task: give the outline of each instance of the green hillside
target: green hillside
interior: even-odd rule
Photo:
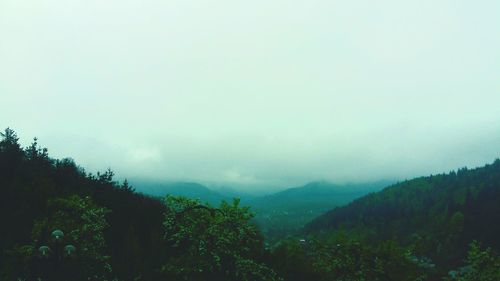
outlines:
[[[385,181],[363,184],[352,184],[340,185],[334,184],[324,181],[319,181],[307,184],[303,186],[291,188],[266,196],[256,198],[243,202],[249,204],[256,213],[256,221],[265,235],[272,241],[286,236],[295,233],[314,218],[337,206],[345,205],[355,199],[372,192],[377,191],[389,184]]]
[[[385,181],[363,184],[352,184],[338,185],[323,181],[309,183],[303,186],[290,188],[269,195],[261,196],[251,195],[240,192],[235,197],[240,198],[243,205],[250,206],[252,212],[256,214],[254,221],[268,240],[272,242],[291,234],[295,233],[313,219],[337,206],[345,205],[355,199],[372,192],[377,191],[386,186],[391,182]],[[134,180],[137,189],[146,194],[162,197],[166,195],[182,196],[192,199],[196,199],[216,207],[222,200],[229,201],[233,199],[230,195],[222,194],[223,190],[214,190],[198,183],[182,182],[170,182]]]
[[[379,192],[371,193],[383,185],[337,186],[321,182],[287,190],[255,200],[253,208],[237,199],[212,205],[182,196],[170,196],[165,200],[137,193],[128,182],[117,183],[111,170],[95,174],[88,173],[71,159],[54,159],[34,140],[30,146],[22,148],[14,131],[7,129],[0,136],[0,227],[0,280],[46,280],[154,281],[159,280],[232,281],[361,281],[496,281],[500,280],[500,241],[500,160],[481,168],[470,170],[464,168],[447,174],[419,178],[390,186]],[[261,231],[255,225],[252,210],[297,210],[284,218],[276,217],[282,225],[304,223],[299,215],[313,208],[322,208],[323,204],[344,204],[316,218],[299,235],[290,228],[282,234],[288,238],[277,239],[267,246]],[[197,184],[181,183],[168,187],[171,192],[182,192],[184,196],[214,195],[211,191]],[[365,197],[349,201],[366,193]]]
[[[89,174],[71,159],[51,159],[46,149],[39,147],[36,140],[28,147],[22,148],[14,131],[7,129],[0,136],[0,220],[3,225],[0,229],[0,280],[40,280],[47,281],[72,280],[76,281],[99,280],[238,280],[243,276],[248,280],[278,280],[273,271],[263,264],[264,256],[263,239],[254,225],[249,222],[251,216],[247,209],[241,208],[236,204],[221,204],[216,207],[205,206],[201,202],[173,197],[168,202],[137,193],[127,182],[119,183],[113,179],[114,174],[110,169],[103,173]],[[61,230],[63,235],[58,238],[52,233]],[[67,247],[71,247],[71,254],[66,251]]]
[[[406,245],[414,245],[418,251],[426,255],[446,267],[456,266],[465,256],[468,244],[473,240],[477,240],[496,250],[500,250],[500,159],[493,163],[480,168],[472,169],[463,168],[450,173],[418,178],[393,185],[380,192],[371,194],[356,200],[345,206],[337,208],[317,218],[305,227],[305,233],[325,236],[342,233],[372,241],[382,241],[392,239]]]

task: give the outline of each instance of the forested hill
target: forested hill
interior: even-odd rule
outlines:
[[[307,226],[310,237],[288,237],[267,248],[259,230],[252,222],[253,215],[249,208],[240,206],[236,199],[230,203],[222,202],[217,206],[182,197],[169,196],[165,201],[138,194],[127,182],[114,182],[112,170],[95,174],[87,173],[72,160],[50,158],[46,149],[39,147],[36,140],[28,147],[22,148],[14,131],[7,129],[0,136],[0,276],[0,280],[147,281],[164,280],[227,281],[327,281],[335,280],[354,281],[364,280],[431,281],[500,281],[500,258],[490,249],[481,248],[480,242],[499,249],[500,221],[500,160],[483,168],[472,170],[461,169],[456,173],[422,178],[398,184],[328,213]]]
[[[47,150],[39,147],[36,140],[27,148],[21,148],[16,133],[7,128],[0,139],[0,220],[3,224],[0,228],[0,280],[15,280],[23,275],[28,279],[38,271],[33,264],[37,262],[38,252],[32,252],[44,243],[50,243],[50,233],[55,227],[67,233],[73,230],[71,242],[76,245],[82,262],[95,268],[94,274],[100,274],[105,270],[105,266],[113,270],[113,275],[125,280],[141,275],[147,278],[153,278],[154,269],[160,267],[166,253],[163,226],[162,224],[165,208],[162,202],[134,192],[127,182],[118,183],[113,180],[113,172],[109,170],[95,175],[87,173],[71,159],[54,159],[49,157]],[[76,271],[73,280],[80,280],[86,278],[84,273]],[[93,238],[87,239],[75,239],[82,234]],[[84,246],[88,249],[87,254],[82,250]]]
[[[370,194],[354,201],[348,205],[334,209],[315,219],[305,227],[305,233],[347,233],[351,235],[378,241],[392,239],[407,244],[412,243],[420,247],[420,251],[428,253],[438,260],[445,258],[451,261],[460,261],[457,256],[463,256],[467,244],[473,240],[477,240],[500,251],[500,159],[493,163],[477,169],[463,168],[450,173],[418,178],[392,185],[377,193]]]
[[[291,188],[269,195],[253,199],[251,202],[253,206],[261,207],[270,206],[284,208],[292,204],[299,207],[310,207],[312,204],[324,206],[341,205],[351,201],[355,198],[371,192],[378,191],[384,187],[389,185],[390,181],[384,181],[362,184],[348,184],[342,185],[334,184],[324,181],[315,181],[307,184],[303,186]]]
[[[304,225],[316,217],[337,206],[345,205],[355,199],[372,192],[381,190],[384,187],[389,185],[389,181],[383,181],[361,184],[352,184],[338,185],[323,181],[309,183],[303,186],[287,189],[283,191],[269,195],[255,198],[242,202],[251,206],[256,212],[256,221],[263,232],[270,241],[285,237],[300,230]]]
[[[71,159],[54,159],[49,157],[47,149],[41,148],[35,139],[31,145],[25,148],[21,147],[16,134],[12,129],[0,133],[0,254],[0,280],[72,280],[76,281],[95,280],[148,280],[209,280],[226,281],[241,280],[269,281],[282,280],[264,263],[263,239],[256,227],[250,223],[252,216],[247,208],[240,208],[236,199],[232,204],[223,202],[217,207],[207,206],[198,201],[180,197],[170,197],[167,202],[136,193],[127,181],[120,183],[113,180],[112,170],[95,174],[88,173]]]
[[[295,233],[316,217],[337,206],[344,205],[355,199],[372,192],[378,191],[393,182],[387,181],[381,181],[359,184],[335,184],[324,181],[315,181],[302,186],[290,188],[264,196],[253,195],[242,192],[237,193],[233,192],[234,197],[240,198],[242,205],[250,206],[255,215],[254,221],[270,243]],[[133,180],[135,187],[146,194],[163,197],[167,195],[181,196],[206,202],[213,206],[217,206],[222,200],[231,201],[233,197],[229,194],[214,190],[198,183],[186,182],[168,182],[141,180]]]

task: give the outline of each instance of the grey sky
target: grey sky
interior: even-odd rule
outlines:
[[[121,176],[259,186],[288,186],[319,179],[335,181],[364,181],[385,178],[407,178],[487,163],[500,156],[500,1],[382,0],[378,1],[202,0],[119,0],[32,0],[0,0],[0,126],[15,128],[26,145],[35,135],[54,157],[71,157],[91,172],[111,167]]]

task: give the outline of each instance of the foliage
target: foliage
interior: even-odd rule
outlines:
[[[51,264],[40,264],[38,248],[45,243],[51,245],[50,232],[55,228],[61,228],[66,234],[64,243],[73,243],[77,249],[77,258],[67,260],[65,272],[75,274],[67,280],[76,280],[94,275],[102,280],[114,278],[125,280],[278,280],[279,276],[288,281],[311,280],[382,280],[386,281],[424,280],[485,281],[499,280],[499,258],[493,254],[500,249],[500,159],[484,167],[471,170],[463,168],[448,174],[425,177],[403,182],[356,200],[347,206],[334,209],[307,226],[302,239],[296,237],[283,240],[272,246],[265,245],[259,231],[252,223],[252,214],[237,201],[214,207],[184,198],[171,197],[165,202],[137,193],[128,182],[117,183],[112,170],[94,174],[88,173],[71,159],[51,159],[46,148],[39,147],[37,138],[27,148],[22,148],[14,131],[7,128],[0,136],[0,222],[0,280],[14,280],[18,278],[34,278]],[[467,254],[467,246],[474,239],[491,248],[482,249],[474,242]],[[58,246],[52,245],[55,253]]]
[[[162,225],[164,206],[161,201],[136,193],[127,181],[122,184],[113,181],[113,173],[110,169],[101,174],[94,175],[87,173],[72,160],[68,158],[59,160],[50,158],[47,149],[39,147],[36,137],[30,146],[22,148],[14,131],[8,128],[0,135],[0,220],[3,226],[0,230],[0,280],[13,280],[23,271],[25,276],[31,274],[29,268],[34,269],[33,258],[37,255],[35,239],[41,243],[46,238],[48,229],[58,226],[67,233],[68,240],[71,235],[84,244],[77,247],[79,258],[82,264],[87,251],[89,264],[98,261],[102,264],[101,269],[95,268],[91,270],[98,273],[108,262],[113,270],[113,275],[122,280],[132,280],[137,277],[146,280],[157,280],[158,276],[157,270],[168,255],[166,244],[162,238]],[[110,210],[104,215],[110,227],[104,228],[103,214],[99,210]],[[108,246],[106,252],[100,246],[104,244]],[[88,226],[81,229],[80,224]],[[92,239],[84,238],[92,235]]]
[[[45,217],[35,221],[31,235],[32,243],[15,248],[10,254],[17,257],[17,261],[22,258],[22,271],[16,275],[20,276],[27,275],[31,278],[43,277],[48,279],[57,278],[70,278],[74,280],[86,280],[94,276],[100,280],[108,280],[111,273],[110,257],[106,255],[106,244],[103,234],[104,230],[108,225],[105,219],[106,209],[96,206],[89,197],[83,198],[74,195],[67,198],[59,198],[51,199],[48,203],[49,217]],[[78,254],[73,257],[64,257],[63,247],[68,244],[75,246]],[[49,246],[52,252],[51,257],[39,257],[38,248],[42,246]],[[53,230],[62,230],[66,235],[56,242],[51,235]]]
[[[299,241],[289,240],[279,245],[273,252],[274,262],[285,261],[288,265],[278,264],[279,272],[287,277],[287,280],[329,280],[350,281],[369,280],[378,281],[395,280],[402,281],[427,280],[427,274],[433,271],[432,267],[423,266],[422,262],[411,253],[397,245],[393,240],[376,245],[371,245],[360,241],[343,238],[331,241],[307,240],[303,239]],[[298,272],[297,265],[299,264],[302,271]],[[295,278],[298,274],[299,278]]]
[[[275,273],[258,260],[262,247],[262,238],[255,227],[248,222],[253,216],[249,211],[248,207],[239,208],[239,200],[235,199],[231,204],[224,201],[216,208],[202,204],[198,201],[180,197],[169,196],[166,200],[167,209],[164,222],[166,239],[171,243],[174,248],[179,249],[178,254],[167,261],[163,268],[167,275],[183,280],[278,280]]]
[[[346,206],[337,208],[319,217],[306,226],[305,233],[316,234],[325,237],[331,236],[335,233],[344,233],[365,239],[375,244],[388,240],[393,240],[405,246],[413,247],[418,253],[429,257],[435,261],[443,271],[455,267],[465,257],[468,243],[473,240],[477,239],[496,250],[500,250],[500,241],[498,237],[500,230],[500,160],[496,160],[493,164],[474,169],[463,168],[448,174],[430,176],[407,181],[388,187],[380,192],[371,194],[356,200]]]
[[[448,280],[465,281],[495,281],[500,280],[500,258],[493,253],[491,247],[483,250],[477,241],[473,241],[470,246],[466,260],[466,265],[455,270],[450,271]]]
[[[310,221],[335,207],[345,205],[357,198],[361,197],[372,192],[380,190],[389,184],[387,181],[383,181],[363,184],[348,184],[340,185],[322,181],[308,183],[303,186],[288,189],[269,195],[246,200],[244,203],[250,205],[256,213],[255,221],[259,228],[265,236],[267,241],[271,243],[277,242],[293,233],[297,233]]]

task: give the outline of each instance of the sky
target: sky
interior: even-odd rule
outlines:
[[[492,162],[500,153],[500,1],[420,0],[341,1],[329,0],[253,0],[168,0],[0,0],[0,128],[14,128],[25,146],[36,136],[54,158],[71,157],[90,173],[112,167],[118,177],[195,182],[257,188],[292,186],[316,180],[339,182],[363,182],[384,179],[403,179],[449,171],[463,166],[476,167]]]

